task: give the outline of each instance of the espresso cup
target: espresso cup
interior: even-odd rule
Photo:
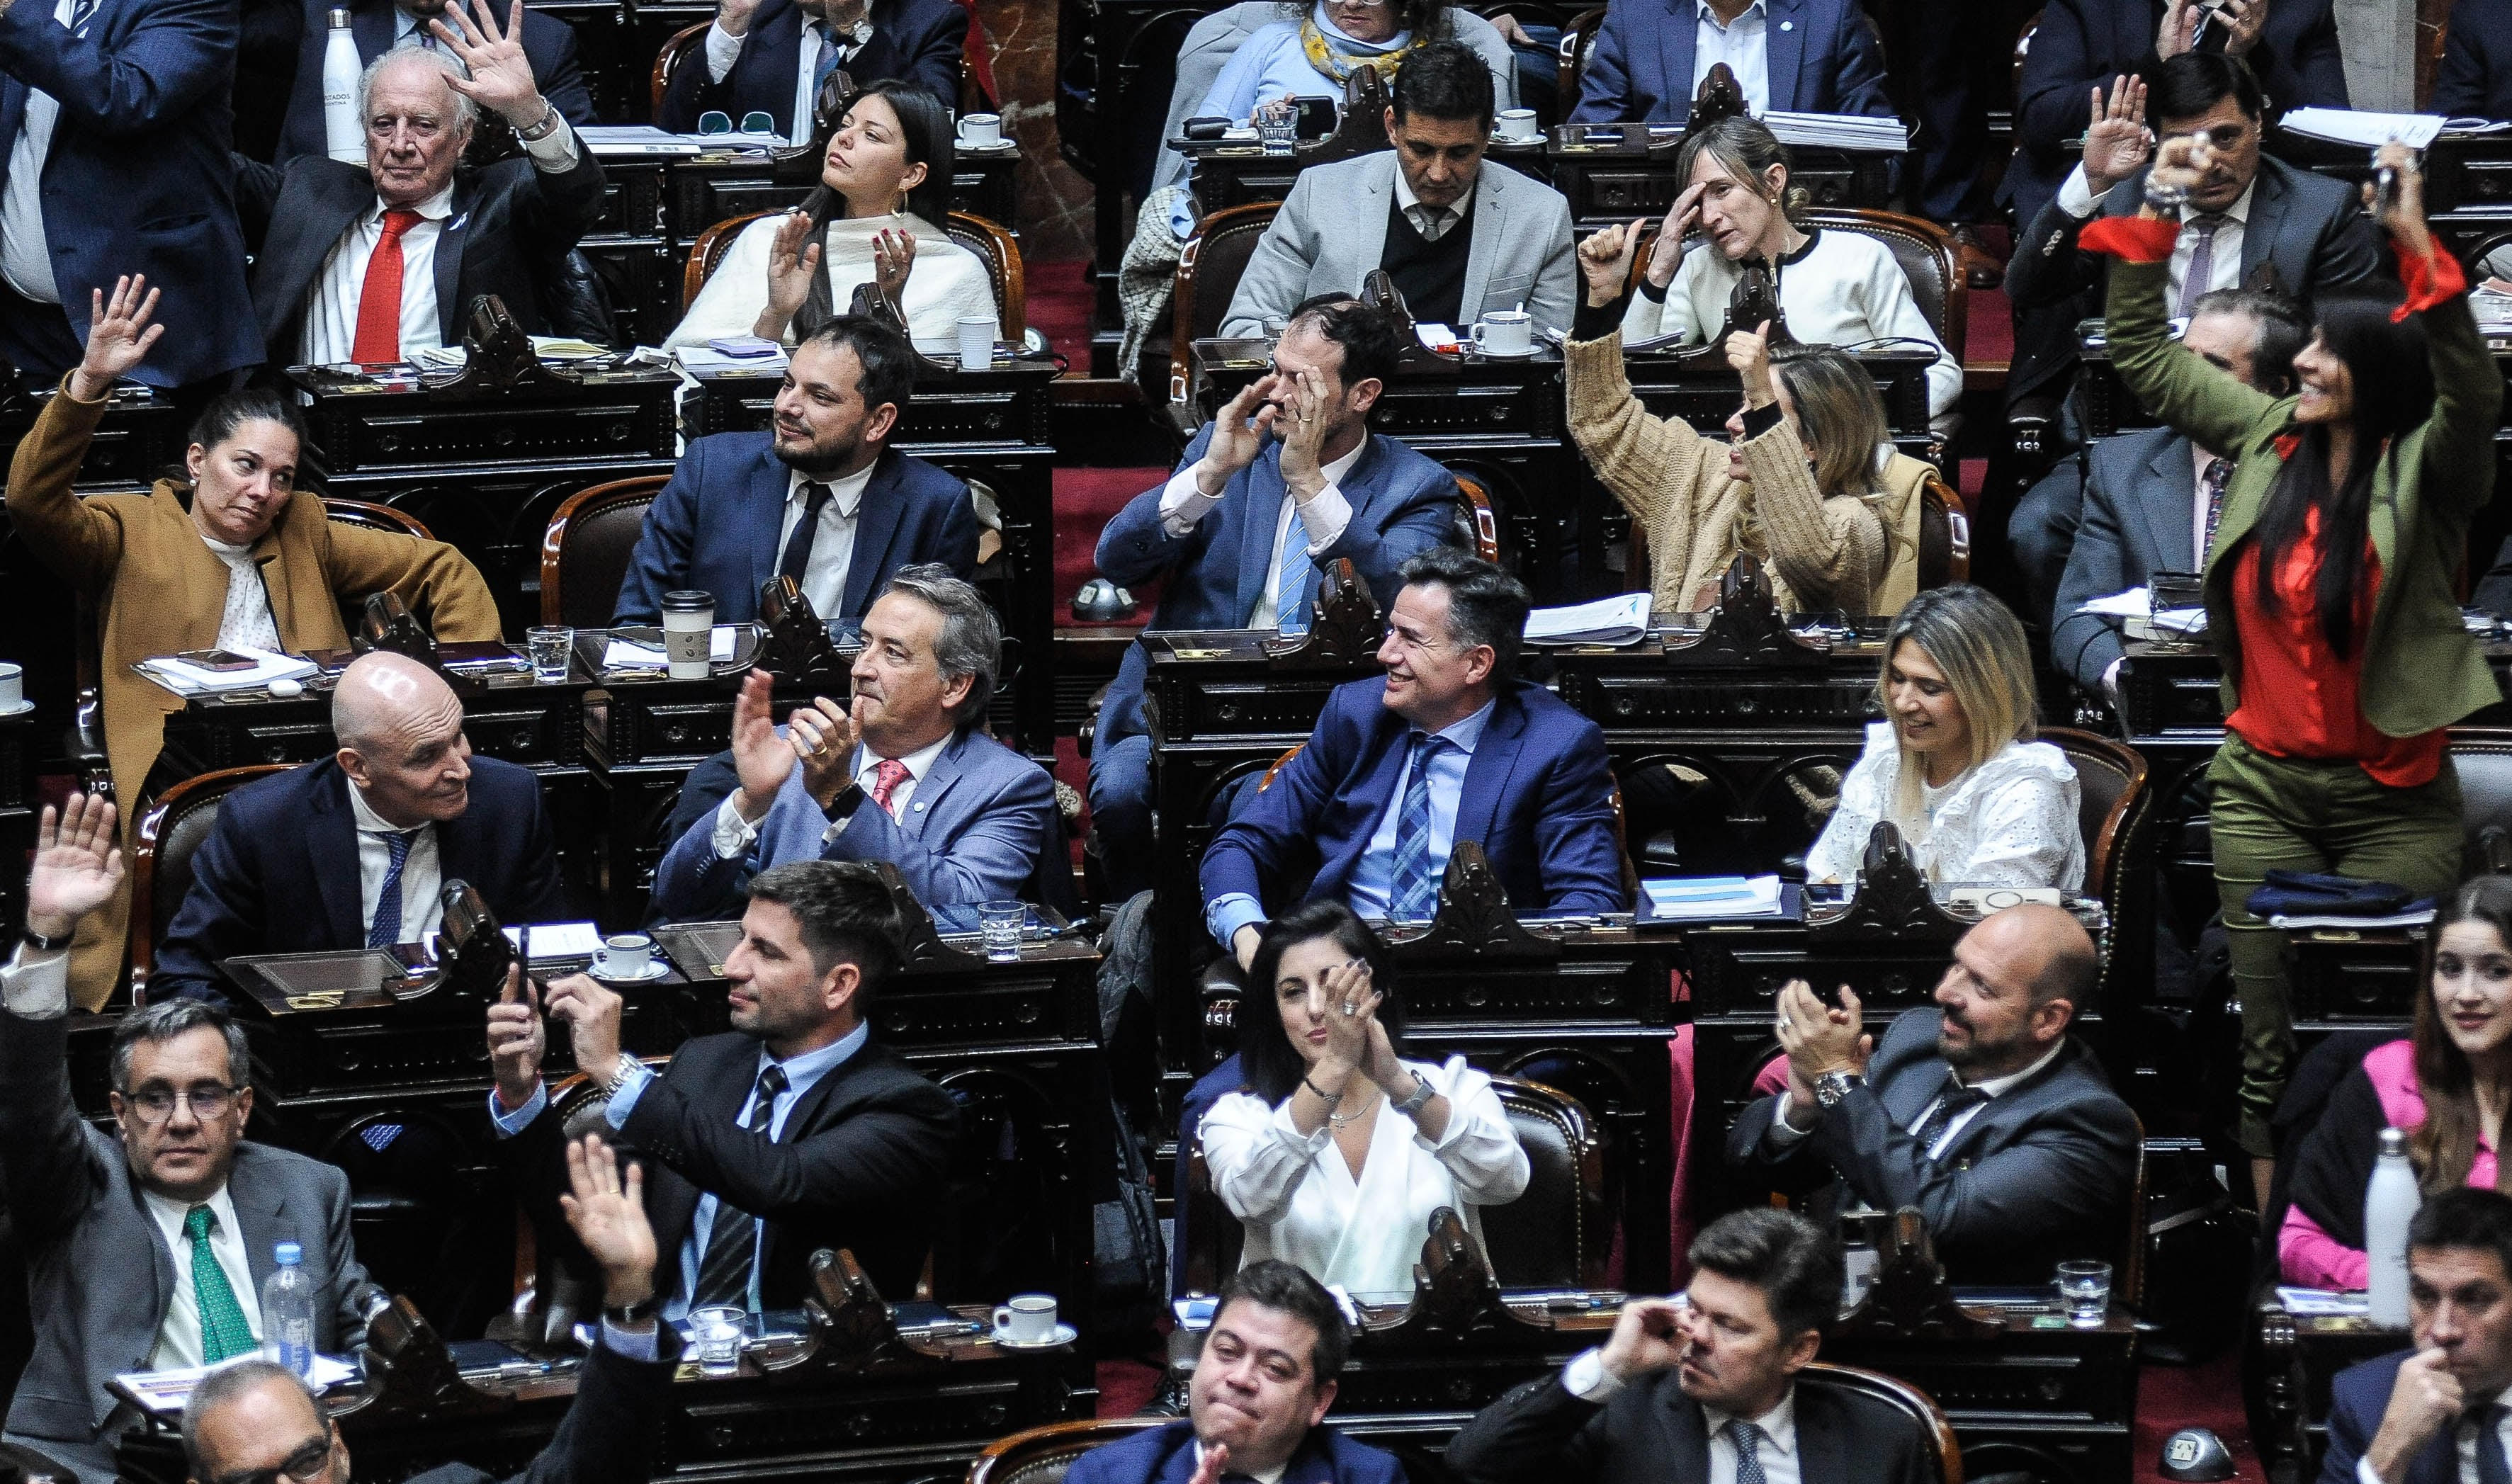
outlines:
[[[594,955],[594,965],[603,976],[613,978],[640,978],[648,971],[654,949],[653,940],[641,932],[608,936]]]
[[[1516,140],[1532,140],[1539,137],[1540,133],[1535,110],[1521,107],[1503,110],[1498,114],[1497,131],[1502,137]]]
[[[1037,1344],[1051,1341],[1057,1329],[1057,1301],[1053,1295],[1031,1293],[1013,1296],[1006,1305],[996,1307],[993,1317],[997,1338],[1016,1344]]]
[[[1001,140],[1001,115],[993,113],[971,113],[959,120],[957,128],[958,142],[972,147],[987,148],[997,146]]]
[[[1488,355],[1513,356],[1526,354],[1532,347],[1532,322],[1530,313],[1518,310],[1502,310],[1487,314],[1472,328],[1472,340],[1477,350]]]
[[[24,705],[22,666],[10,662],[0,662],[0,713],[13,712]]]

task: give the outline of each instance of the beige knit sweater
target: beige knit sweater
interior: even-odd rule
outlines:
[[[1784,612],[1839,609],[1854,615],[1891,615],[1916,592],[1920,487],[1931,470],[1925,462],[1895,452],[1883,469],[1881,496],[1821,495],[1794,428],[1786,420],[1742,446],[1749,478],[1740,483],[1728,474],[1728,443],[1704,437],[1681,419],[1653,417],[1630,390],[1618,332],[1595,339],[1565,342],[1567,417],[1570,431],[1597,476],[1643,527],[1651,555],[1653,605],[1660,612],[1702,611],[1714,600],[1718,582],[1740,549],[1749,549],[1765,563]]]

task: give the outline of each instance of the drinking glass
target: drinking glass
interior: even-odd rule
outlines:
[[[995,961],[1010,961],[1019,958],[1022,932],[1027,917],[1027,907],[1019,901],[990,901],[980,904],[979,915],[984,944],[988,959]]]
[[[2109,1264],[2096,1261],[2071,1261],[2058,1264],[2056,1281],[2060,1297],[2067,1308],[2070,1326],[2080,1328],[2099,1328],[2106,1322],[2111,1285],[2111,1268]]]
[[[569,678],[574,630],[566,626],[543,626],[527,629],[528,649],[535,680],[542,682],[564,682]]]
[[[1289,155],[1295,152],[1298,111],[1296,103],[1287,98],[1260,105],[1256,111],[1256,123],[1263,151],[1266,155]]]
[[[701,1373],[710,1376],[729,1376],[738,1373],[742,1341],[747,1325],[748,1315],[744,1309],[730,1307],[709,1307],[691,1310],[689,1320]]]

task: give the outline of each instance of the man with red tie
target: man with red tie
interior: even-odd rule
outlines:
[[[606,181],[597,160],[538,90],[520,41],[521,0],[501,28],[486,0],[473,0],[471,16],[452,5],[429,27],[446,51],[405,42],[367,65],[358,88],[368,159],[362,167],[315,155],[298,156],[284,169],[238,159],[239,215],[255,253],[251,296],[266,351],[265,375],[292,365],[386,364],[410,360],[420,351],[457,343],[476,297],[496,294],[528,332],[541,332],[557,267],[601,213]],[[515,129],[524,154],[479,170],[459,163],[483,108]]]

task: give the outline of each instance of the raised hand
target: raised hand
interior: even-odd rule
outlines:
[[[622,1167],[615,1153],[597,1133],[568,1144],[569,1190],[559,1197],[563,1213],[581,1243],[605,1272],[606,1306],[615,1308],[644,1302],[652,1295],[657,1243],[643,1206],[642,1167],[632,1163]]]
[[[812,229],[809,216],[797,209],[780,221],[770,246],[766,274],[767,302],[753,332],[764,338],[779,338],[806,301],[820,261],[820,246],[806,241]]]
[[[2423,177],[2415,152],[2395,138],[2382,146],[2376,157],[2376,168],[2394,171],[2398,184],[2394,200],[2385,205],[2380,199],[2374,180],[2365,181],[2361,189],[2366,209],[2408,254],[2417,256],[2430,256],[2431,241],[2423,204]]]
[[[775,731],[771,711],[773,683],[766,671],[759,668],[747,676],[736,698],[732,723],[732,752],[740,785],[735,803],[744,819],[755,824],[765,815],[798,762],[794,748]]]
[[[1771,405],[1776,399],[1772,368],[1768,353],[1770,322],[1765,319],[1754,332],[1738,331],[1731,332],[1723,346],[1728,365],[1739,372],[1745,398],[1749,407],[1757,409]]]
[[[83,359],[70,377],[69,394],[78,401],[96,403],[109,395],[115,382],[141,363],[163,333],[166,327],[149,323],[160,296],[158,290],[147,289],[144,274],[119,277],[109,302],[101,289],[92,290],[91,327]]]
[[[1371,1027],[1375,1024],[1375,1012],[1385,996],[1373,990],[1366,965],[1345,964],[1327,972],[1317,993],[1324,998],[1326,1045],[1320,1059],[1320,1085],[1333,1087],[1323,1074],[1330,1070],[1336,1074],[1358,1073],[1366,1077],[1370,1061]]]
[[[1197,488],[1207,496],[1218,496],[1230,478],[1252,462],[1261,450],[1265,434],[1271,429],[1277,414],[1270,401],[1280,382],[1280,376],[1271,373],[1257,378],[1236,396],[1215,415],[1212,436],[1197,470]]]
[[[2149,186],[2187,192],[2195,189],[2215,162],[2213,145],[2201,137],[2178,136],[2161,141],[2147,178]],[[2160,215],[2150,205],[2141,208],[2141,214]]]
[[[25,926],[48,939],[68,936],[80,918],[112,898],[124,875],[121,854],[115,842],[115,806],[110,801],[72,792],[60,812],[47,804],[40,818],[36,848],[26,889]]]
[[[810,706],[799,708],[788,717],[788,739],[803,770],[805,791],[824,808],[852,781],[854,757],[860,738],[860,726],[847,708],[826,697],[816,697]]]
[[[1778,997],[1777,1035],[1795,1072],[1800,1073],[1809,1087],[1820,1075],[1836,1071],[1862,1072],[1871,1051],[1871,1039],[1864,1035],[1861,1004],[1855,994],[1844,984],[1839,991],[1841,1007],[1835,1010],[1823,1004],[1803,980],[1795,980],[1784,986]]]
[[[893,305],[903,307],[903,296],[917,252],[917,238],[905,229],[888,228],[875,234],[875,277],[881,290]]]
[[[2166,60],[2190,50],[2199,19],[2199,7],[2190,0],[2169,0],[2157,33],[2156,56]]]
[[[716,21],[727,36],[745,37],[761,0],[720,0]]]
[[[1602,308],[1626,293],[1631,265],[1645,221],[1636,219],[1627,227],[1617,224],[1602,228],[1580,243],[1576,252],[1585,281],[1590,306]]]
[[[1684,254],[1684,239],[1698,222],[1699,203],[1706,189],[1705,185],[1693,185],[1678,194],[1664,217],[1645,271],[1649,284],[1661,290],[1670,285]]]
[[[1329,398],[1321,371],[1308,367],[1292,377],[1287,428],[1279,419],[1284,415],[1278,411],[1273,425],[1283,443],[1279,467],[1286,489],[1303,505],[1324,488],[1322,449],[1328,426],[1326,411]]]
[[[2268,0],[2223,0],[2212,22],[2227,30],[2223,54],[2229,57],[2243,57],[2255,48],[2264,28],[2268,11]]]
[[[441,18],[430,21],[430,30],[468,67],[468,78],[448,74],[449,85],[485,110],[492,111],[519,130],[542,122],[551,109],[540,94],[522,44],[524,0],[513,0],[504,27],[499,26],[490,0],[472,0],[469,13],[456,1],[442,12],[459,26],[458,32]]]
[[[1673,1367],[1680,1361],[1689,1338],[1685,1321],[1689,1307],[1667,1298],[1633,1298],[1625,1302],[1614,1330],[1599,1357],[1608,1375],[1624,1381]]]
[[[2100,88],[2092,91],[2091,117],[2085,138],[2082,162],[2091,190],[2098,198],[2144,164],[2152,149],[2152,137],[2144,123],[2147,86],[2137,75],[2116,77],[2106,104]]]
[[[587,974],[575,974],[548,985],[545,1001],[550,1017],[569,1023],[577,1067],[608,1089],[612,1086],[620,1052],[620,1034],[624,998]]]
[[[540,1070],[546,1054],[547,1035],[541,1012],[537,987],[519,962],[510,968],[498,1001],[487,1009],[487,1036],[498,1100],[507,1113],[517,1112],[530,1103],[540,1082]]]

